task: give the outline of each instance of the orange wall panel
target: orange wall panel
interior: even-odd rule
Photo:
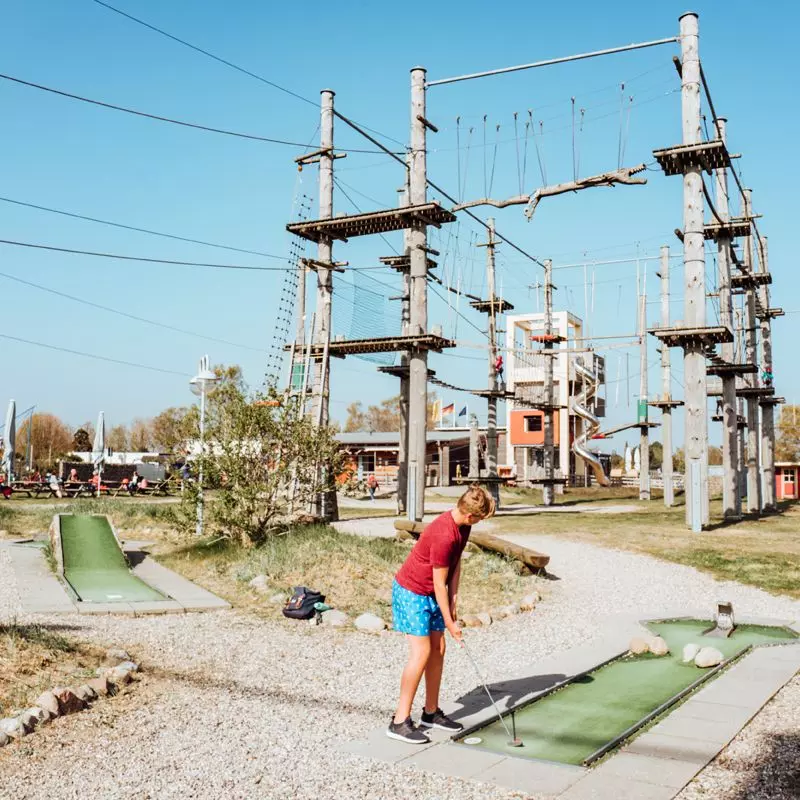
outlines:
[[[511,411],[510,439],[511,445],[544,445],[544,412],[535,410],[524,409]],[[542,430],[533,432],[525,431],[525,419],[529,417],[542,417]],[[553,411],[554,445],[559,445],[559,411]]]

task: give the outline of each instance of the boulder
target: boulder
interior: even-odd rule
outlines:
[[[109,671],[108,676],[107,676],[110,682],[119,686],[126,685],[132,681],[132,675],[130,670],[119,666]]]
[[[374,614],[368,613],[363,613],[355,619],[354,624],[357,629],[368,632],[379,632],[385,629],[386,625],[383,619]]]
[[[123,649],[115,648],[107,649],[105,656],[107,661],[117,663],[129,660],[131,656]]]
[[[322,618],[323,624],[332,627],[342,627],[347,625],[350,623],[350,619],[347,614],[336,609],[331,609],[323,613]]]
[[[50,717],[57,717],[60,712],[59,702],[53,691],[44,691],[35,701],[35,706],[42,708],[48,713]]]
[[[264,592],[268,590],[268,579],[266,575],[260,574],[251,579],[248,583],[250,587],[259,592]]]
[[[284,593],[275,593],[269,597],[269,603],[276,605],[284,605],[288,598]]]
[[[692,643],[687,643],[682,650],[682,662],[686,664],[693,663],[697,655],[701,649],[699,645]]]
[[[498,607],[491,610],[491,616],[494,621],[502,620],[508,617],[507,607]]]
[[[75,693],[77,697],[86,703],[96,699],[98,694],[87,684],[83,684],[76,689]]]
[[[642,637],[633,637],[629,644],[629,651],[635,655],[641,655],[648,652],[649,649],[647,640]]]
[[[0,748],[1,748],[8,744],[11,740],[4,732],[0,732]]]
[[[493,620],[492,615],[488,612],[481,612],[476,615],[482,626],[488,626],[492,624]]]
[[[0,733],[3,734],[12,739],[16,739],[21,738],[26,735],[27,731],[20,719],[13,717],[0,720]]]
[[[109,683],[106,676],[93,678],[84,685],[91,689],[97,697],[107,696],[109,693]]]
[[[715,648],[711,647],[703,647],[696,655],[694,662],[697,667],[708,668],[721,664],[724,659],[722,652]]]
[[[523,597],[519,603],[521,611],[532,611],[541,598],[540,594],[537,592],[532,592]]]
[[[666,656],[669,652],[669,648],[665,640],[662,637],[656,636],[650,638],[647,643],[649,652],[657,656]]]
[[[59,713],[63,715],[75,713],[83,709],[85,705],[83,701],[78,697],[71,688],[57,687],[52,690],[58,700],[59,706]]]
[[[125,669],[132,673],[139,672],[139,665],[136,663],[129,660],[121,663],[117,665],[116,669]]]
[[[482,623],[478,616],[473,614],[466,614],[462,619],[463,626],[468,628],[475,627],[480,627]]]
[[[40,726],[50,721],[50,713],[40,707],[35,706],[27,709],[19,715],[19,719],[26,730],[31,731]]]
[[[521,609],[521,605],[518,603],[511,603],[506,606],[502,607],[508,617],[516,615],[520,613]]]

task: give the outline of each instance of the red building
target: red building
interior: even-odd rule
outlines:
[[[800,496],[800,462],[776,462],[775,466],[776,496],[776,500],[797,500]]]

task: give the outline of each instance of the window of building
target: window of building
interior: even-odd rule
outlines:
[[[542,416],[537,415],[535,416],[529,416],[525,417],[525,428],[526,432],[541,432],[543,429],[543,421]]]
[[[783,472],[783,480],[785,484],[790,484],[795,482],[794,478],[795,478],[793,470],[785,469]]]

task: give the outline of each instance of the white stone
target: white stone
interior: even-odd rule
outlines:
[[[343,612],[336,609],[331,609],[322,613],[322,618],[323,624],[332,627],[340,627],[348,625],[350,622],[348,615]]]
[[[357,629],[369,632],[379,632],[385,629],[386,625],[385,621],[376,615],[369,613],[363,613],[355,619],[354,624]]]
[[[106,658],[108,661],[119,662],[126,661],[130,659],[130,655],[124,649],[116,648],[111,648],[106,651]]]
[[[666,656],[669,652],[669,648],[665,640],[662,637],[656,636],[650,638],[647,643],[649,652],[657,656]]]
[[[14,717],[15,718],[7,718],[0,720],[0,732],[13,739],[20,738],[26,735],[27,732],[24,725],[18,718]]]
[[[19,720],[26,729],[30,731],[49,721],[50,717],[49,712],[40,707],[35,706],[25,710],[19,716]]]
[[[523,611],[531,611],[541,599],[539,592],[532,592],[523,597],[520,602],[520,609]]]
[[[700,646],[694,643],[689,643],[684,646],[682,653],[682,662],[686,664],[694,662],[695,658],[701,649]]]
[[[116,669],[124,669],[130,672],[134,673],[139,671],[139,665],[136,663],[128,660],[121,663],[117,665]]]
[[[719,665],[724,660],[724,656],[718,649],[711,647],[703,647],[697,654],[694,661],[695,665],[702,668],[709,668]]]
[[[35,706],[42,708],[52,717],[57,717],[60,712],[58,699],[52,691],[44,691],[35,701]]]
[[[511,603],[503,607],[503,609],[508,617],[513,616],[519,614],[521,610],[521,605],[518,603]]]
[[[77,688],[75,691],[76,696],[80,699],[85,702],[89,702],[97,698],[97,694],[88,684],[84,684]]]
[[[283,605],[286,603],[287,597],[284,593],[276,593],[269,597],[269,602],[276,605]]]
[[[491,610],[491,616],[493,620],[497,621],[502,620],[508,617],[509,615],[506,607],[498,607]]]
[[[110,671],[107,676],[112,683],[119,685],[124,685],[130,683],[132,679],[130,670],[119,667],[116,667]]]
[[[633,637],[629,644],[629,651],[635,655],[641,655],[648,652],[649,649],[647,640],[642,637]]]
[[[0,732],[0,748],[3,747],[8,744],[11,740],[4,732]]]
[[[480,622],[481,626],[488,626],[493,623],[493,619],[492,615],[488,612],[481,612],[475,615]]]
[[[478,616],[473,614],[465,614],[461,621],[464,627],[480,627],[482,623]]]
[[[249,581],[249,586],[257,591],[262,592],[266,591],[269,588],[268,583],[268,579],[266,575],[262,574],[256,576]]]

